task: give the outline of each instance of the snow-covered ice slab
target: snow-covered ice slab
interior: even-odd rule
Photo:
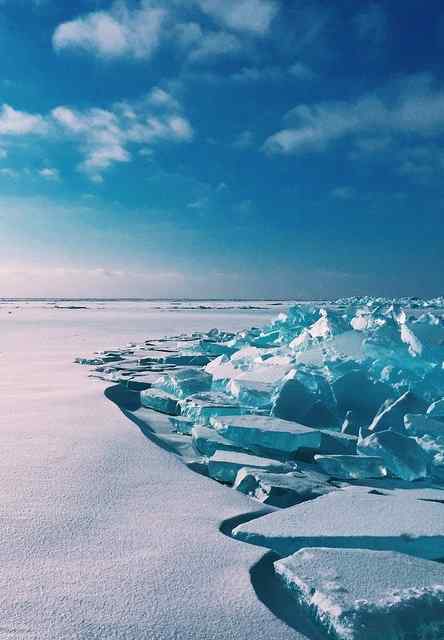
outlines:
[[[206,456],[211,457],[217,450],[235,451],[239,452],[239,446],[226,439],[213,429],[203,426],[196,426],[192,428],[191,432],[193,444],[200,453]]]
[[[245,467],[239,470],[233,487],[263,503],[284,508],[298,504],[307,500],[312,500],[337,489],[325,481],[317,480],[297,471],[284,474],[278,474],[253,468],[253,469]]]
[[[328,429],[320,430],[321,437],[320,452],[325,454],[352,455],[356,454],[358,438],[356,436]]]
[[[409,482],[428,477],[428,459],[426,454],[413,438],[407,437],[394,431],[383,431],[374,433],[366,438],[358,440],[358,452],[364,455],[376,456],[382,458],[386,467],[393,475]]]
[[[338,640],[442,640],[444,636],[444,565],[392,552],[345,549],[312,548],[301,550],[289,557],[276,561],[274,565],[275,570],[294,597],[297,603],[309,611],[330,635]]]
[[[389,401],[384,404],[373,420],[369,427],[369,432],[375,432],[387,430],[393,430],[403,434],[405,433],[404,420],[405,413],[417,413],[425,411],[426,407],[425,403],[419,399],[412,392],[408,391],[394,401]]]
[[[382,458],[374,456],[342,455],[315,455],[314,457],[321,470],[328,474],[333,478],[341,480],[362,480],[376,478],[383,478],[387,476],[387,471]]]
[[[239,416],[216,417],[211,420],[212,424],[223,436],[244,448],[255,451],[274,451],[283,454],[292,455],[302,448],[307,449],[319,450],[321,443],[321,436],[320,432],[300,424],[268,416],[248,415],[237,415]]]
[[[291,465],[283,463],[278,460],[241,453],[226,451],[217,451],[209,460],[208,467],[209,475],[213,478],[220,481],[231,483],[235,481],[238,472],[241,468],[246,467],[285,473],[292,470]]]
[[[160,376],[156,384],[157,387],[180,398],[184,398],[190,395],[208,391],[210,390],[212,382],[212,376],[199,368],[186,368],[173,371]]]
[[[397,551],[427,559],[444,559],[444,519],[443,504],[418,498],[418,495],[409,496],[409,491],[385,495],[370,493],[367,488],[353,487],[326,495],[314,500],[268,515],[238,526],[233,531],[233,536],[241,540],[271,549],[282,556],[291,554],[304,547],[362,548],[367,549]]]
[[[171,415],[180,415],[180,407],[179,400],[173,396],[160,389],[151,388],[141,392],[140,395],[141,404],[145,407],[157,411]]]
[[[210,417],[222,415],[235,415],[240,413],[242,409],[238,402],[234,400],[224,393],[219,392],[209,391],[192,395],[181,402],[181,410],[182,414],[195,422],[199,424],[208,424]]]

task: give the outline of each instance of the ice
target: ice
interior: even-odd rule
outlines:
[[[140,395],[141,405],[147,408],[174,416],[180,414],[180,406],[178,398],[175,397],[167,393],[161,389],[150,388],[141,392]]]
[[[444,398],[443,398],[435,402],[430,405],[427,410],[427,414],[432,418],[438,420],[444,421]]]
[[[211,387],[212,381],[212,377],[209,373],[197,368],[185,368],[177,371],[173,371],[159,377],[156,383],[156,387],[176,396],[180,398],[184,398],[190,395],[201,392],[208,391]]]
[[[425,403],[418,398],[412,392],[407,391],[396,400],[392,402],[387,400],[381,409],[375,417],[369,427],[369,432],[374,432],[388,430],[393,430],[403,434],[405,433],[404,420],[404,415],[408,413],[415,413],[424,412],[426,407]]]
[[[358,423],[355,420],[352,411],[347,411],[343,422],[341,428],[341,432],[346,434],[358,436],[360,428]]]
[[[374,478],[382,478],[387,476],[387,472],[382,458],[374,456],[342,455],[315,455],[314,458],[320,469],[334,478],[341,480],[362,480]]]
[[[247,467],[240,469],[236,477],[234,488],[254,498],[260,502],[278,507],[285,508],[326,494],[337,489],[325,481],[316,479],[299,472],[282,473],[278,474]]]
[[[238,402],[223,393],[211,391],[192,395],[181,401],[181,415],[190,419],[199,424],[207,424],[212,416],[223,415],[228,415],[239,414],[242,409]]]
[[[312,408],[316,401],[316,396],[301,383],[295,379],[289,379],[282,386],[274,400],[272,411],[274,416],[287,420],[299,421],[305,424],[304,419]]]
[[[355,369],[342,375],[332,383],[332,387],[336,400],[340,414],[345,415],[348,411],[352,411],[355,418],[360,424],[361,427],[369,424],[381,405],[389,396],[391,392],[390,387],[381,383],[373,382],[365,372],[359,369]]]
[[[406,414],[404,418],[405,427],[409,435],[418,436],[420,437],[425,435],[440,438],[444,438],[444,422],[440,420],[430,417],[430,414],[425,415],[419,414]]]
[[[185,417],[180,416],[173,416],[170,418],[170,422],[174,430],[181,434],[186,435],[191,435],[192,429],[194,425],[193,421]]]
[[[295,603],[309,612],[331,636],[340,640],[441,640],[444,636],[444,568],[440,564],[394,552],[351,549],[310,548],[301,550],[291,556],[274,562],[274,569],[295,599]]]
[[[238,539],[271,549],[282,556],[289,555],[304,547],[353,548],[396,551],[428,559],[439,559],[444,557],[443,505],[437,502],[418,498],[418,494],[409,497],[409,490],[392,494],[381,491],[370,493],[365,487],[351,487],[274,513],[240,525],[234,529],[233,536]]]
[[[321,443],[321,436],[320,432],[300,424],[268,416],[248,415],[220,417],[212,418],[212,424],[223,436],[242,447],[256,452],[261,451],[272,451],[291,456],[301,449],[310,449],[319,450]]]
[[[214,380],[228,380],[234,377],[241,372],[238,369],[237,370],[226,355],[221,355],[213,360],[205,366],[205,372],[211,374]]]
[[[356,453],[358,439],[356,436],[337,431],[324,429],[320,430],[321,438],[321,443],[319,449],[320,453],[329,454],[337,454],[352,455]]]
[[[203,455],[210,457],[218,450],[239,451],[239,447],[228,440],[225,439],[214,430],[203,426],[194,426],[191,431],[193,445]]]
[[[427,457],[422,449],[413,438],[407,437],[396,432],[387,430],[375,433],[365,438],[361,438],[358,442],[358,452],[364,455],[377,456],[382,458],[386,467],[394,476],[410,482],[416,480],[427,477],[428,473],[427,464]]]
[[[244,467],[248,467],[284,473],[291,470],[291,465],[283,463],[274,459],[247,454],[228,451],[218,451],[209,459],[208,466],[208,471],[210,476],[215,479],[223,482],[232,483],[235,481],[238,471]]]
[[[227,391],[242,404],[248,407],[264,408],[271,409],[272,401],[272,397],[275,387],[273,383],[261,382],[252,380],[232,379],[228,384],[226,388]]]

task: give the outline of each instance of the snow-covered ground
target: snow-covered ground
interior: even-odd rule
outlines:
[[[87,309],[58,309],[44,301],[37,303],[0,303],[0,439],[2,459],[0,467],[0,638],[21,640],[116,639],[193,639],[303,639],[305,624],[286,609],[285,592],[274,600],[261,580],[262,572],[272,571],[264,549],[233,540],[218,529],[229,518],[229,530],[242,521],[241,516],[267,510],[243,495],[193,472],[167,452],[156,446],[103,395],[106,383],[88,378],[85,369],[72,363],[77,355],[151,337],[216,328],[232,330],[263,323],[285,307],[261,304],[263,309],[173,310],[151,303],[101,303],[63,302],[61,306],[87,306]]]

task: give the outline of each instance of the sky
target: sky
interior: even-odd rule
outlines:
[[[441,0],[368,1],[364,0],[103,0],[0,0],[0,297],[66,297],[317,298],[356,295],[444,295],[444,8]]]

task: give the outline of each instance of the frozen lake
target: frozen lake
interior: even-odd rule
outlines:
[[[249,570],[259,571],[265,550],[232,540],[218,530],[223,521],[257,511],[261,507],[247,497],[196,474],[153,443],[102,394],[107,384],[88,378],[87,370],[72,363],[76,356],[150,337],[217,328],[232,330],[262,324],[287,306],[268,303],[197,303],[214,309],[183,309],[190,303],[167,303],[64,301],[59,306],[86,306],[86,309],[55,308],[52,301],[8,301],[0,304],[0,439],[3,457],[0,469],[1,514],[0,543],[1,577],[0,638],[33,639],[193,639],[301,639],[305,637],[270,610],[252,584]]]

